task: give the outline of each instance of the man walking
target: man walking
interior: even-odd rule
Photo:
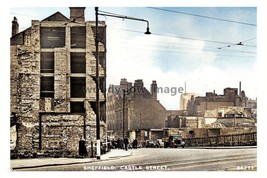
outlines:
[[[127,137],[124,138],[124,144],[126,152],[128,149],[128,147],[129,141]]]
[[[136,138],[133,142],[133,148],[136,149],[137,149],[137,140]]]

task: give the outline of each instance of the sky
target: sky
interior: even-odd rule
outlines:
[[[146,22],[115,18],[104,16],[99,16],[99,20],[106,20],[107,28],[107,84],[119,84],[121,78],[126,78],[130,83],[137,79],[143,79],[145,87],[150,90],[151,80],[156,80],[159,87],[163,88],[158,94],[158,98],[165,108],[171,110],[179,109],[180,99],[180,94],[177,89],[183,87],[185,93],[185,82],[186,84],[186,92],[195,93],[198,95],[205,95],[205,93],[214,91],[218,94],[223,94],[223,88],[230,87],[238,88],[240,80],[242,83],[242,90],[244,90],[249,98],[255,99],[257,95],[256,73],[257,67],[257,7],[141,7],[100,7],[99,10],[142,19],[149,20],[151,35],[145,35]],[[69,18],[69,7],[64,7],[60,8],[44,7],[27,8],[27,7],[10,8],[10,23],[15,15],[20,25],[20,32],[31,25],[31,20],[41,20],[58,11]],[[95,20],[94,7],[86,7],[85,14],[86,20]],[[241,42],[244,45],[235,45]]]

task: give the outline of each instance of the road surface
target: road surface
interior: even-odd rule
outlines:
[[[33,170],[34,171],[256,171],[257,167],[257,148],[237,149],[194,149],[172,148],[140,148],[142,149],[131,150],[133,155],[126,157],[116,158],[108,160],[104,160],[96,161],[91,163],[70,165],[52,166],[33,168],[23,169],[18,171],[26,170],[29,171]]]

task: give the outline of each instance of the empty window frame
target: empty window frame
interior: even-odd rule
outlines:
[[[86,78],[84,77],[71,77],[71,98],[85,98],[86,96]]]
[[[103,52],[99,52],[99,63],[105,71],[106,68],[106,54]],[[95,51],[94,53],[93,53],[95,57],[96,55]]]
[[[71,113],[85,113],[84,102],[72,102],[70,103],[71,107]]]
[[[86,64],[85,53],[73,53],[75,52],[71,53],[71,73],[85,73],[86,71]]]
[[[54,53],[50,52],[42,52],[41,55],[41,73],[54,73]]]
[[[54,96],[54,77],[41,77],[41,89],[40,96],[43,97],[49,97],[53,98]]]
[[[72,27],[71,30],[71,48],[85,48],[86,46],[86,28],[84,27]]]
[[[41,48],[49,48],[64,47],[65,45],[65,28],[63,27],[41,27]]]

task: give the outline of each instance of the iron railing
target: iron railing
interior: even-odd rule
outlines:
[[[193,138],[187,138],[183,139],[185,142],[187,147],[195,147],[208,146],[212,147],[221,146],[256,146],[257,144],[257,132],[253,132],[249,133],[237,134],[214,136],[205,137]]]

